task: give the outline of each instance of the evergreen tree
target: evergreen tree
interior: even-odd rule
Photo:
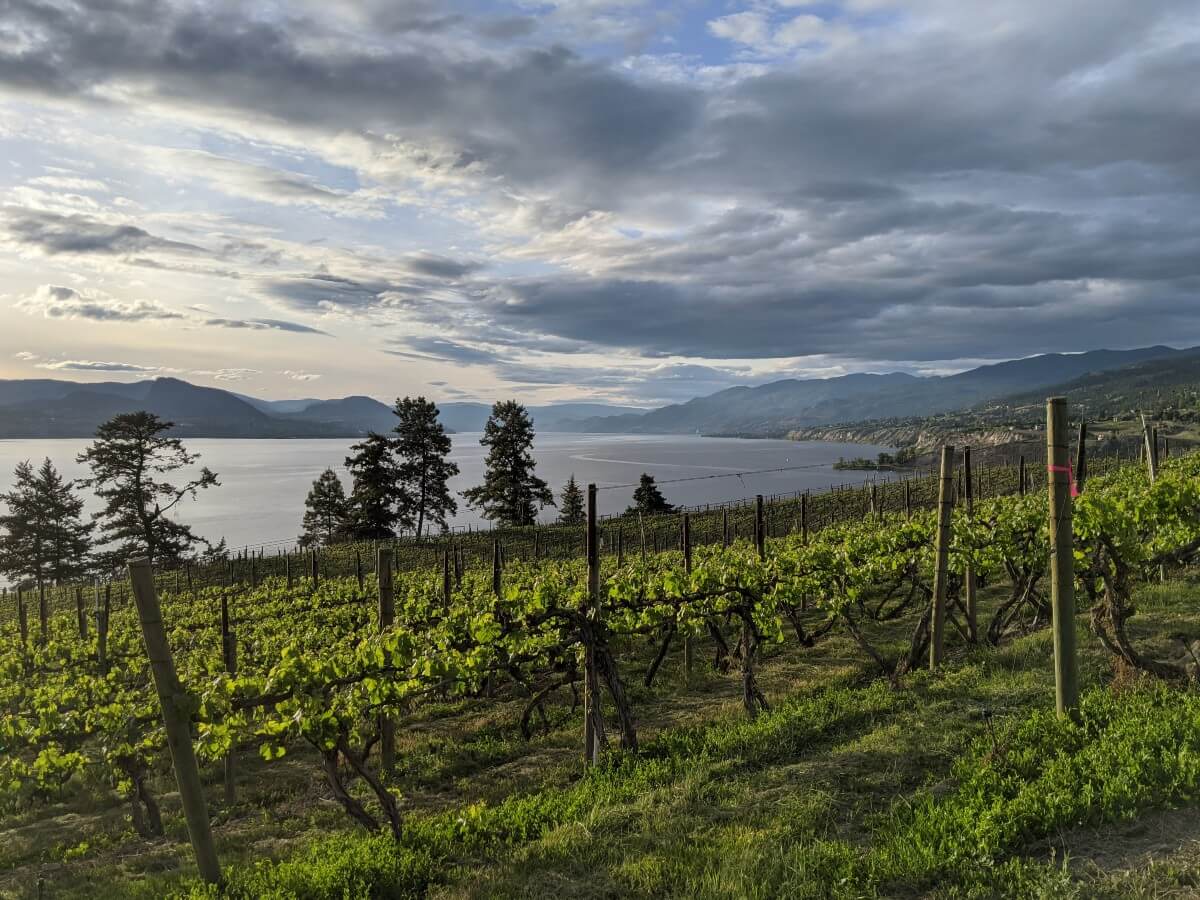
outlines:
[[[628,508],[627,513],[642,513],[643,515],[669,513],[674,511],[674,507],[666,501],[656,484],[654,477],[647,473],[642,473],[638,488],[635,489],[633,496],[633,504]]]
[[[197,545],[209,546],[209,542],[193,533],[190,527],[170,517],[170,513],[187,497],[195,498],[198,491],[219,485],[216,475],[205,466],[193,477],[179,484],[166,480],[169,474],[195,465],[199,456],[186,451],[180,439],[165,436],[173,424],[145,411],[118,415],[98,427],[94,443],[78,456],[78,461],[90,465],[92,476],[79,482],[92,487],[105,506],[94,518],[102,523],[102,542],[117,545],[104,556],[109,567],[119,566],[132,556],[147,556],[152,563],[180,561]]]
[[[535,524],[538,507],[555,505],[553,495],[546,483],[534,474],[535,463],[530,452],[534,437],[533,425],[524,407],[515,401],[505,401],[494,404],[480,442],[487,449],[485,483],[462,493],[471,506],[480,509],[486,518],[506,526],[521,526]]]
[[[7,508],[7,514],[0,517],[0,526],[5,531],[0,537],[0,572],[16,580],[30,579],[38,585],[63,582],[87,573],[91,525],[82,520],[83,501],[73,492],[73,482],[64,481],[47,457],[36,473],[28,461],[17,464],[13,489],[0,497]]]
[[[339,540],[346,535],[348,513],[346,495],[341,481],[333,469],[327,468],[313,483],[305,502],[305,511],[302,524],[303,531],[298,541],[301,546],[328,545]]]
[[[567,525],[577,525],[585,523],[585,505],[583,492],[572,474],[563,489],[560,502],[560,523]]]
[[[397,399],[393,412],[399,420],[393,431],[397,434],[394,444],[398,462],[399,482],[405,496],[401,511],[405,520],[415,524],[415,536],[420,539],[427,522],[445,527],[447,516],[457,513],[457,504],[446,485],[449,479],[459,474],[459,466],[447,459],[452,443],[439,419],[439,411],[435,404],[422,397],[412,398]]]
[[[409,524],[400,507],[407,503],[407,496],[400,486],[399,471],[393,454],[394,442],[386,436],[371,431],[365,441],[350,447],[354,454],[346,458],[345,463],[353,477],[353,485],[348,504],[348,520],[350,534],[357,539],[369,540],[394,537],[396,526]]]

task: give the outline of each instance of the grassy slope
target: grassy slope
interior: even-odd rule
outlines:
[[[1190,781],[1163,792],[1158,774],[1138,781],[1142,763],[1129,763],[1123,772],[1137,783],[1111,810],[1089,795],[1049,832],[1033,826],[1012,840],[972,837],[986,866],[937,863],[963,851],[937,829],[967,830],[980,817],[979,796],[996,808],[995,784],[963,796],[991,743],[981,709],[991,708],[996,739],[1004,746],[1029,743],[1016,731],[1032,712],[1053,705],[1048,633],[1043,630],[997,651],[960,652],[936,678],[919,672],[898,692],[870,678],[859,653],[839,636],[806,651],[790,643],[778,648],[763,669],[763,688],[777,709],[752,725],[743,721],[733,680],[707,673],[682,686],[677,658],[664,666],[665,678],[650,691],[636,687],[634,701],[647,746],[642,756],[580,782],[575,755],[579,722],[564,710],[554,713],[551,731],[526,745],[515,732],[516,704],[469,701],[428,710],[405,725],[398,784],[413,822],[405,851],[357,837],[327,800],[314,766],[303,754],[266,772],[248,758],[243,770],[244,801],[229,811],[214,803],[221,852],[242,895],[358,896],[403,896],[425,892],[443,898],[673,896],[686,897],[851,896],[1023,892],[1067,896],[1185,896],[1200,876],[1200,853],[1190,835],[1200,836],[1200,818],[1189,810],[1145,815],[1136,826],[1099,824],[1144,806],[1167,807],[1188,795]],[[189,868],[179,812],[167,798],[168,841],[148,845],[125,832],[120,812],[99,795],[23,821],[0,822],[0,893],[27,897],[41,874],[56,897],[163,896]],[[1179,582],[1143,596],[1138,626],[1150,640],[1197,629],[1196,585]],[[1085,685],[1108,685],[1112,667],[1081,626]],[[1180,709],[1147,713],[1151,721],[1188,721],[1200,741],[1200,717]],[[1094,789],[1068,770],[1057,793],[1082,796]],[[257,873],[248,863],[280,856],[291,862]],[[1051,855],[1079,860],[1064,871],[1045,862]],[[628,666],[625,678],[639,686],[638,667]],[[69,847],[77,858],[59,862]],[[1054,818],[1042,809],[1033,821]]]

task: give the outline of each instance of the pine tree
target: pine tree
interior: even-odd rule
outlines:
[[[29,579],[38,584],[60,583],[83,575],[88,571],[91,525],[82,520],[83,501],[73,492],[73,482],[64,481],[47,457],[36,473],[28,461],[17,464],[13,490],[0,496],[8,511],[0,519],[4,534],[0,536],[0,572],[16,580]]]
[[[302,546],[329,545],[346,536],[348,511],[346,495],[341,481],[333,469],[327,468],[313,483],[305,502],[305,511],[302,524],[303,531],[297,542]]]
[[[350,447],[354,454],[346,458],[345,463],[353,476],[353,485],[348,504],[348,518],[350,534],[357,539],[370,540],[394,537],[396,526],[409,524],[401,509],[408,498],[400,486],[399,471],[393,454],[394,442],[386,436],[371,431],[365,441]]]
[[[576,525],[583,524],[585,520],[585,510],[583,493],[572,473],[563,489],[560,502],[560,523],[567,525]]]
[[[674,512],[674,507],[666,501],[656,484],[654,477],[647,473],[642,473],[638,488],[635,489],[633,496],[633,504],[628,508],[627,513],[658,514]]]
[[[534,437],[533,425],[524,407],[514,400],[495,403],[479,444],[488,448],[484,484],[462,492],[470,506],[480,509],[486,518],[506,526],[521,526],[535,524],[538,507],[555,505],[553,495],[546,483],[534,474],[535,463],[530,452]]]
[[[170,473],[194,466],[200,456],[186,451],[180,439],[165,436],[173,424],[147,411],[116,415],[97,429],[95,442],[76,458],[90,466],[92,475],[79,484],[91,486],[105,506],[94,518],[102,524],[102,543],[117,545],[105,554],[105,562],[113,569],[133,556],[147,556],[151,562],[178,562],[198,545],[209,546],[209,542],[193,533],[190,527],[170,517],[170,513],[187,497],[195,498],[198,491],[219,485],[216,475],[205,467],[194,477],[180,484],[165,480]]]
[[[446,459],[453,445],[439,418],[439,411],[435,404],[422,397],[412,398],[397,399],[393,412],[399,420],[395,428],[395,451],[398,458],[399,481],[405,497],[401,513],[406,520],[415,524],[416,537],[421,538],[427,523],[445,527],[447,518],[457,513],[457,505],[447,486],[448,480],[459,474],[458,465]]]

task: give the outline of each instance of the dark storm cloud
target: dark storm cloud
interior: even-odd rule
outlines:
[[[460,279],[483,268],[481,263],[470,261],[458,260],[433,254],[421,254],[412,256],[407,259],[407,265],[410,270],[421,275],[450,280]]]
[[[416,359],[427,359],[467,365],[491,365],[502,361],[502,357],[489,350],[466,345],[452,340],[430,337],[414,337],[394,342],[399,346],[383,351],[392,355]]]
[[[531,36],[539,26],[535,18],[527,16],[515,16],[492,20],[482,23],[478,28],[480,33],[490,38],[503,41]]]
[[[552,343],[713,358],[840,354],[862,359],[930,360],[1200,339],[1196,288],[1200,278],[1200,56],[1187,20],[1195,6],[1182,0],[1045,4],[1015,0],[984,6],[913,0],[912,18],[929,15],[937,27],[898,28],[827,53],[808,52],[743,77],[669,78],[608,65],[559,45],[513,51],[506,42],[537,35],[531,20],[491,21],[469,30],[454,9],[354,3],[360,25],[428,37],[365,47],[351,40],[310,41],[312,21],[242,16],[236,9],[128,1],[88,10],[29,0],[11,0],[0,31],[0,83],[21,92],[108,103],[131,83],[148,103],[173,104],[329,135],[352,134],[419,171],[519,209],[531,257],[558,271],[465,287],[471,318],[433,294],[444,282],[483,281],[480,264],[430,254],[400,260],[412,282],[350,278],[323,272],[270,279],[266,295],[296,309],[370,312],[391,305],[447,330],[441,346],[399,350],[463,363],[509,365],[471,342],[522,349]],[[8,225],[10,239],[48,252],[131,253],[194,249],[135,229],[60,217]],[[448,52],[440,41],[469,31],[504,46]],[[295,178],[271,187],[282,193],[321,190]],[[530,366],[506,372],[534,380]]]
[[[268,280],[264,285],[264,292],[269,296],[299,310],[322,311],[335,308],[351,312],[368,310],[377,306],[394,286],[385,282],[367,282],[326,272],[320,272],[309,275],[287,277]]]
[[[11,241],[19,245],[35,248],[47,254],[70,254],[127,255],[158,252],[179,253],[203,252],[202,248],[192,244],[167,239],[154,235],[139,227],[126,224],[111,224],[83,214],[65,215],[40,210],[10,209],[0,219],[0,224]]]

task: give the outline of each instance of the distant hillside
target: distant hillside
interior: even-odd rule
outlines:
[[[1192,353],[1161,346],[1128,351],[1099,350],[1080,354],[1050,354],[981,367],[949,376],[922,378],[900,373],[873,375],[858,374],[826,379],[784,380],[756,387],[737,387],[639,415],[597,417],[570,423],[573,430],[606,432],[770,435],[834,424],[900,417],[920,417],[970,407],[1022,391],[1038,390],[1092,373],[1151,360],[1169,360]]]
[[[301,411],[279,416],[281,420],[301,426],[322,427],[347,435],[360,435],[370,431],[383,432],[391,430],[397,422],[390,407],[372,398],[364,396],[350,396],[342,399],[319,401],[306,406]]]
[[[993,400],[968,408],[923,416],[893,416],[840,424],[808,426],[791,430],[786,436],[796,440],[825,440],[897,446],[930,447],[940,443],[968,443],[974,446],[998,445],[1020,438],[1044,426],[1046,396],[1061,395],[1069,398],[1072,419],[1083,418],[1110,435],[1131,433],[1121,423],[1134,423],[1141,411],[1172,435],[1194,440],[1195,425],[1200,422],[1200,350],[1192,349],[1163,358],[1142,361]]]
[[[390,431],[397,422],[389,406],[365,395],[327,400],[310,399],[279,401],[264,400],[214,388],[198,386],[172,377],[141,381],[84,383],[52,379],[0,380],[0,438],[61,438],[90,437],[100,424],[117,414],[145,410],[175,423],[173,434],[190,437],[279,438],[361,437],[370,431]],[[553,431],[565,420],[606,411],[613,413],[630,412],[629,408],[584,403],[534,407],[529,409],[539,430]],[[490,403],[453,403],[442,406],[442,421],[450,431],[481,431],[490,411]]]
[[[1132,417],[1135,411],[1141,410],[1154,418],[1190,422],[1200,421],[1200,350],[1191,350],[1166,359],[1149,360],[1112,370],[1089,374],[1056,386],[1053,391],[1070,397],[1073,408],[1089,418],[1097,420]],[[1042,395],[1033,393],[1024,393],[1002,399],[986,412],[1016,419],[1026,417],[1021,414],[1033,406],[1035,416],[1041,412]]]
[[[116,414],[142,410],[154,413],[175,423],[174,433],[182,436],[203,437],[322,437],[335,435],[333,429],[309,423],[286,423],[270,416],[229,392],[195,385],[173,378],[161,378],[141,382],[81,384],[65,381],[0,381],[0,438],[76,437],[91,436],[99,425]]]

